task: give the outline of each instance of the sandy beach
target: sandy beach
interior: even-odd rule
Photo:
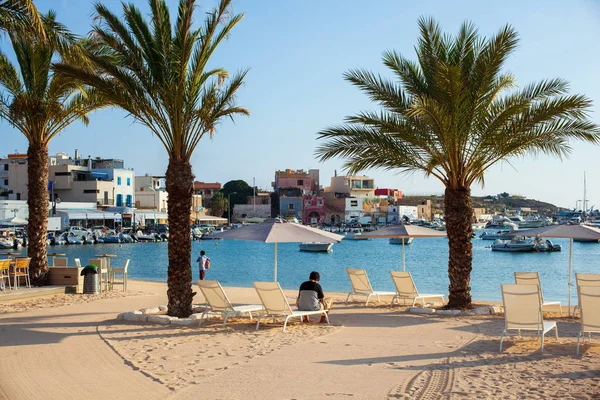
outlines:
[[[115,292],[103,296],[62,295],[0,303],[0,399],[288,399],[449,399],[490,399],[571,399],[600,398],[600,341],[597,337],[583,346],[583,355],[574,356],[579,321],[547,313],[546,320],[558,320],[559,342],[549,335],[544,354],[539,353],[539,343],[530,338],[509,340],[503,353],[498,352],[499,338],[503,325],[503,316],[447,317],[409,314],[404,308],[383,303],[365,304],[356,303],[344,304],[345,294],[330,294],[336,301],[329,326],[317,323],[317,317],[309,324],[292,322],[284,334],[280,324],[267,321],[258,332],[247,318],[234,318],[223,328],[220,319],[211,319],[201,327],[179,327],[139,324],[116,320],[117,313],[166,304],[166,284],[132,281],[126,294]],[[225,288],[233,303],[257,303],[259,299],[252,288]],[[296,292],[286,291],[291,303]],[[194,303],[203,301],[199,292]]]

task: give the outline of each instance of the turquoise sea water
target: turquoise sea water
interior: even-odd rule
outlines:
[[[348,292],[351,286],[344,268],[353,267],[366,269],[374,290],[394,290],[389,270],[402,270],[401,245],[390,245],[387,239],[376,240],[346,241],[334,245],[332,254],[300,252],[296,243],[283,243],[278,245],[278,280],[284,289],[295,289],[306,279],[312,270],[320,271],[322,285],[325,291]],[[474,238],[473,243],[473,268],[471,284],[473,299],[501,301],[500,283],[514,283],[513,271],[536,271],[540,273],[545,300],[559,300],[566,304],[568,295],[567,278],[568,280],[569,239],[553,239],[553,243],[562,244],[563,252],[547,253],[514,253],[492,252],[489,247],[492,242]],[[225,286],[251,287],[253,281],[271,281],[273,277],[274,245],[257,242],[221,240],[213,241],[193,242],[193,261],[198,257],[200,250],[205,250],[211,259],[211,268],[207,273],[207,279],[217,279]],[[109,244],[58,246],[49,247],[49,252],[66,253],[72,266],[74,256],[80,258],[83,265],[96,254],[113,253],[119,256],[111,261],[113,266],[122,266],[126,258],[130,258],[129,275],[131,279],[166,282],[167,276],[167,242],[155,243]],[[448,282],[447,271],[448,250],[446,238],[414,239],[411,245],[405,246],[407,270],[411,272],[419,291],[425,293],[447,293]],[[600,273],[600,244],[575,242],[573,246],[573,272]],[[192,262],[194,281],[198,276],[197,264]],[[576,288],[573,286],[572,303],[576,304]]]

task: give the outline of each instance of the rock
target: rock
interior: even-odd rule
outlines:
[[[145,315],[140,314],[142,313],[137,314],[134,312],[127,312],[129,313],[124,313],[123,318],[125,321],[140,322],[147,322],[147,318],[149,318]]]
[[[462,311],[458,310],[437,310],[436,314],[440,315],[453,316],[461,315],[462,313]]]
[[[466,315],[489,315],[490,313],[490,307],[488,306],[484,306],[486,307],[479,307],[472,310],[466,313]]]
[[[196,323],[196,320],[194,320],[190,318],[176,318],[172,320],[171,321],[171,325],[176,326],[189,326]]]
[[[126,313],[121,313],[117,315],[116,320],[124,320],[124,314]]]
[[[153,308],[149,308],[141,310],[142,312],[142,314],[157,314],[161,311],[159,307],[151,307]]]
[[[435,309],[425,308],[411,307],[413,308],[408,308],[408,312],[420,314],[432,314],[436,313],[436,310]]]
[[[194,313],[196,314],[192,314],[189,318],[195,321],[200,321],[204,319],[201,313]]]
[[[159,305],[158,307],[160,311],[167,311],[168,309],[169,308],[165,305]]]
[[[503,307],[501,306],[490,306],[488,310],[489,310],[489,314],[494,315],[503,314],[504,312]]]
[[[133,311],[133,314],[139,315],[143,314],[142,310],[135,310],[137,311]]]
[[[148,322],[157,324],[162,325],[168,325],[172,323],[176,318],[165,315],[151,315],[146,318],[148,318]]]

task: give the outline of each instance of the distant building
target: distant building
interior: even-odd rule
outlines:
[[[327,201],[338,198],[346,198],[350,197],[357,198],[371,198],[375,196],[374,179],[366,176],[348,176],[337,176],[331,177],[331,181],[330,186],[324,189],[325,195]]]
[[[396,189],[382,188],[378,188],[374,190],[374,195],[380,197],[384,197],[390,199],[401,199],[403,196],[402,191]]]
[[[143,176],[136,176],[135,179],[136,187],[135,196],[136,200],[135,207],[141,210],[155,210],[163,213],[167,213],[168,195],[163,184],[164,180],[164,176],[151,176],[147,174]]]
[[[202,195],[203,201],[202,207],[209,208],[211,200],[214,195],[221,190],[222,186],[221,183],[216,182],[214,183],[209,183],[198,181],[193,182],[193,188],[194,194]]]
[[[306,221],[304,207],[304,198],[307,196],[315,196],[320,193],[319,170],[315,169],[309,169],[308,171],[287,169],[283,171],[276,171],[273,185],[276,201],[272,205],[272,215],[289,219],[296,218],[300,221]],[[323,210],[317,219],[324,220],[325,214],[325,210]],[[314,209],[309,212],[316,212]]]
[[[319,224],[317,225],[324,224],[327,212],[327,209],[324,196],[312,196],[308,195],[303,197],[303,216],[302,220],[303,224],[312,224],[310,225]]]
[[[10,200],[27,200],[28,196],[27,179],[27,154],[8,154],[7,158],[2,160],[0,164],[2,173],[2,191],[7,191],[9,201]]]

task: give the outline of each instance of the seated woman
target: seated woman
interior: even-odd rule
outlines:
[[[299,294],[296,303],[299,311],[313,311],[324,310],[329,313],[334,301],[331,298],[325,299],[323,291],[320,284],[318,283],[320,279],[320,274],[316,271],[312,271],[309,276],[309,280],[302,283],[299,290]],[[326,322],[326,318],[323,314],[320,320],[320,324]],[[304,322],[310,322],[309,317],[305,316],[303,319]]]

